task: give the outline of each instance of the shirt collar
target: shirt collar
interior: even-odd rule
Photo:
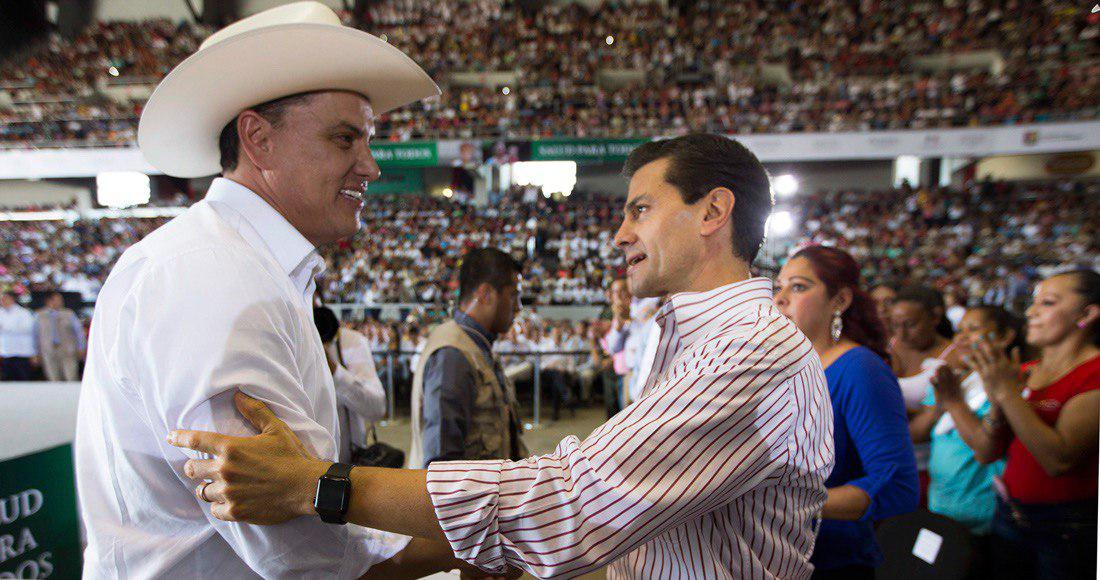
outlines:
[[[457,309],[454,316],[455,321],[460,325],[466,327],[479,333],[491,344],[496,341],[496,335],[487,330],[471,317],[465,313]]]
[[[674,328],[682,347],[688,346],[696,340],[716,330],[730,326],[761,307],[773,305],[773,285],[771,279],[758,277],[700,292],[685,292],[672,295],[660,309],[655,319],[664,332]]]
[[[314,277],[324,271],[324,262],[317,253],[315,247],[281,214],[263,199],[247,187],[229,179],[220,177],[214,179],[206,195],[206,200],[222,204],[238,213],[256,233],[285,273],[303,288],[308,287]]]

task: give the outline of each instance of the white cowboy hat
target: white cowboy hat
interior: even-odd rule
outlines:
[[[371,34],[341,25],[338,15],[321,3],[308,1],[272,8],[232,24],[206,38],[197,52],[183,61],[161,81],[144,108],[138,127],[138,144],[147,161],[162,172],[179,177],[199,177],[220,173],[218,138],[224,126],[246,108],[292,94],[322,90],[348,90],[367,96],[376,115],[440,93],[439,88],[417,64],[398,49]]]

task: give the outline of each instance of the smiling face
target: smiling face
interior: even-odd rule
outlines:
[[[685,204],[679,190],[664,179],[670,160],[664,157],[641,167],[631,178],[622,223],[615,237],[615,244],[624,252],[628,266],[627,279],[630,292],[635,297],[657,297],[685,290],[693,278],[692,273],[702,260],[703,246],[698,226],[705,203]]]
[[[365,96],[340,90],[317,93],[287,109],[280,122],[270,126],[261,174],[271,197],[268,201],[305,237],[317,247],[355,234],[360,226],[359,216],[368,182],[379,179],[380,170],[370,151],[369,140],[374,131],[374,113]]]
[[[996,350],[1003,350],[1015,339],[1014,331],[1010,329],[1003,331],[998,330],[996,323],[988,313],[979,308],[968,309],[960,320],[953,343],[957,353],[961,356],[972,355],[974,344],[980,340],[988,340],[990,336],[994,337],[991,343]]]
[[[1033,303],[1027,310],[1026,340],[1030,345],[1044,347],[1059,344],[1075,333],[1081,331],[1079,324],[1095,324],[1097,306],[1089,306],[1082,295],[1075,289],[1073,275],[1062,275],[1049,278],[1038,283],[1035,289]]]

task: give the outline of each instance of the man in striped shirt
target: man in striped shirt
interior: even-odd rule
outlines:
[[[754,155],[737,142],[713,135],[692,135],[642,145],[629,156],[624,172],[630,179],[629,194],[616,242],[626,255],[630,290],[637,296],[668,296],[657,317],[661,332],[654,364],[639,399],[581,441],[569,436],[552,454],[515,461],[434,462],[426,472],[356,468],[352,473],[347,521],[411,535],[446,538],[458,557],[485,570],[500,572],[513,565],[540,577],[576,576],[607,565],[610,578],[807,578],[815,535],[814,520],[827,497],[823,483],[833,465],[831,408],[822,368],[807,339],[773,306],[770,280],[750,277],[750,265],[761,245],[772,202],[767,174]],[[265,432],[258,437],[234,440],[210,434],[178,431],[173,443],[237,459],[190,463],[191,477],[214,480],[205,490],[215,516],[248,521],[272,521],[311,513],[312,488],[331,464],[294,456],[293,442],[269,411],[240,395],[240,408]],[[223,484],[227,472],[240,484]]]

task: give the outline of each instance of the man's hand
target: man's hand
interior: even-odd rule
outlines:
[[[29,358],[29,364],[35,367],[39,367],[41,361],[39,356],[35,355]]]
[[[172,445],[214,455],[212,459],[187,461],[183,470],[187,476],[200,482],[195,491],[200,500],[211,502],[211,514],[218,519],[266,525],[281,523],[298,516],[314,514],[313,503],[317,480],[332,464],[312,458],[295,434],[261,402],[237,391],[234,402],[242,415],[262,432],[253,437],[233,437],[209,432],[178,430],[169,432],[168,440]]]

